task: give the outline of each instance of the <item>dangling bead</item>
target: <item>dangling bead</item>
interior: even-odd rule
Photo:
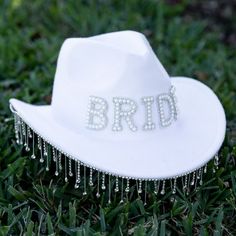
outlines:
[[[109,174],[108,179],[108,204],[112,203],[111,202],[111,182],[110,178],[111,178]]]
[[[124,182],[123,184],[124,179],[122,177],[121,182],[121,198],[120,203],[123,203],[124,201],[124,194],[123,196],[124,192],[124,188],[123,190],[124,186]]]
[[[44,161],[43,155],[42,144],[42,138],[41,140],[40,136],[38,136],[38,148],[40,151],[40,163],[43,163]]]
[[[65,178],[65,182],[68,182],[67,171],[67,158],[64,154],[64,166]]]
[[[197,173],[197,179],[200,179],[201,173],[201,168],[200,168]]]
[[[96,197],[99,198],[100,196],[100,191],[99,193],[100,188],[99,184],[100,186],[100,181],[98,180],[100,180],[99,176],[100,178],[100,174],[101,173],[97,172],[97,190]]]
[[[58,159],[59,171],[63,170],[62,169],[62,160],[61,162],[62,157],[62,153],[60,151],[58,154]]]
[[[57,158],[56,155],[56,151],[54,147],[52,149],[53,156],[53,160],[55,163]]]
[[[192,175],[192,180],[190,184],[192,187],[195,183],[195,177],[196,173],[194,171]]]
[[[201,178],[199,183],[201,187],[202,183],[203,185],[202,175],[201,173]]]
[[[43,153],[46,158],[48,154],[47,145],[45,141],[43,141],[43,150],[44,152]]]
[[[77,182],[80,183],[80,161],[78,161],[77,164]]]
[[[42,149],[40,149],[40,163],[43,163],[44,161]]]
[[[36,158],[35,153],[35,135],[33,131],[32,144],[32,153],[31,158],[34,159]]]
[[[176,188],[177,178],[174,178],[174,182],[172,192],[172,194],[175,194],[176,192]]]
[[[19,144],[20,143],[19,138],[19,132],[18,121],[18,117],[16,113],[14,113],[14,123],[15,133],[16,143]]]
[[[217,169],[218,169],[219,161],[219,157],[217,153],[214,158],[214,164],[216,168]]]
[[[21,123],[22,127],[22,133],[24,141],[24,146],[28,145],[27,144],[26,135],[26,131],[25,122],[24,124],[23,119]]]
[[[58,176],[59,175],[59,171],[58,160],[57,151],[55,151],[56,156],[55,154],[55,160],[56,168],[55,175]]]
[[[19,132],[20,136],[19,134],[20,139],[19,140],[19,144],[23,145],[21,144],[23,144],[23,140],[22,127],[22,123],[21,118],[19,118],[18,123],[19,127],[18,125],[19,129]]]
[[[72,161],[70,157],[69,160],[69,176],[72,177],[73,176],[72,169]]]
[[[79,184],[76,182],[74,186],[75,189],[79,188]]]
[[[143,181],[139,180],[139,184],[138,193],[141,194],[142,192],[142,182]]]
[[[74,187],[77,188],[79,187],[80,179],[80,161],[76,161],[75,164],[75,168],[76,178],[76,182]]]
[[[41,138],[38,134],[37,138],[38,142],[38,149],[41,150]]]
[[[27,126],[27,133],[29,138],[32,138],[32,135],[31,130],[29,126]]]
[[[119,192],[119,182],[118,177],[116,177],[115,184],[115,192]]]
[[[188,184],[188,175],[185,175],[184,178],[183,191],[185,192],[187,188]]]
[[[25,130],[25,149],[27,152],[30,151],[29,144],[28,129],[28,125],[27,128],[26,127],[27,131]],[[25,128],[25,126],[23,127]]]
[[[49,171],[49,159],[48,150],[47,150],[46,163],[46,171]],[[48,148],[48,147],[47,146],[47,148]]]
[[[163,180],[162,183],[162,189],[160,193],[162,194],[160,195],[164,195],[165,193],[165,180]]]
[[[191,174],[188,174],[188,183],[186,191],[186,195],[189,195],[190,191],[190,186]]]
[[[105,182],[105,174],[103,172],[102,177],[102,187],[101,185],[102,190],[105,190],[106,189]]]
[[[207,173],[207,164],[205,164],[204,169],[204,173]]]
[[[147,181],[145,181],[145,188],[144,192],[145,190],[144,197],[144,206],[148,205],[147,204]]]
[[[159,191],[160,185],[160,181],[154,181],[154,194],[157,195]]]
[[[84,196],[87,195],[86,186],[86,166],[84,166],[84,190],[83,194]]]
[[[203,171],[202,168],[200,168],[199,173],[199,179],[200,179],[199,183],[200,187],[203,183],[203,179],[202,181],[203,177],[202,179],[203,175]]]
[[[127,194],[130,190],[129,183],[129,179],[127,177],[126,187],[125,191]]]
[[[92,167],[91,169],[90,167],[90,173],[89,182],[89,186],[93,186],[93,177],[92,179],[93,175],[92,177],[93,171]]]

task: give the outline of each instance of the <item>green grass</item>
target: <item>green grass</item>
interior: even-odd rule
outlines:
[[[0,235],[125,235],[129,234],[138,235],[236,235],[236,166],[235,162],[236,150],[236,51],[234,42],[228,37],[235,29],[235,17],[228,9],[233,10],[233,5],[216,2],[216,9],[211,10],[209,14],[202,13],[199,9],[205,9],[209,4],[192,1],[181,1],[177,4],[151,0],[147,1],[136,0],[122,1],[115,0],[83,1],[58,1],[54,0],[46,1],[0,0]],[[51,173],[46,173],[40,164],[29,159],[28,155],[17,146],[14,139],[13,122],[8,106],[8,98],[15,97],[34,104],[49,104],[59,49],[65,38],[72,37],[89,36],[101,33],[126,29],[133,29],[144,33],[148,38],[156,53],[171,75],[183,75],[195,78],[210,86],[220,98],[224,106],[228,121],[226,138],[220,154],[220,167],[215,174],[210,172],[206,175],[203,186],[197,191],[192,192],[189,196],[185,196],[179,190],[174,202],[165,196],[148,196],[148,205],[144,206],[142,201],[134,197],[120,205],[115,202],[108,205],[104,198],[96,199],[93,193],[89,192],[88,196],[84,197],[70,185],[65,185],[62,179],[56,178]]]

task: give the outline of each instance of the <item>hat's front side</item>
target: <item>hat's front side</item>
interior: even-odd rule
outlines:
[[[39,162],[45,162],[48,171],[50,160],[54,161],[56,166],[56,176],[63,168],[66,182],[75,173],[76,186],[78,187],[82,173],[86,176],[86,168],[90,169],[90,175],[89,184],[93,185],[93,174],[95,170],[101,173],[101,184],[104,190],[106,176],[116,176],[116,191],[119,186],[119,179],[136,179],[140,181],[154,181],[154,185],[158,181],[165,185],[166,179],[172,179],[175,186],[178,177],[184,176],[184,187],[193,179],[201,179],[206,167],[207,162],[215,156],[220,148],[224,139],[226,126],[225,114],[220,102],[212,90],[200,82],[187,77],[170,77],[156,56],[145,37],[139,33],[131,31],[122,31],[86,38],[74,38],[68,39],[63,43],[58,60],[53,89],[52,104],[45,106],[36,106],[14,99],[10,99],[10,106],[15,116],[15,127],[17,142],[25,144],[26,150],[29,150],[29,143],[32,143],[32,158],[35,159],[35,148],[39,147],[40,153]]]

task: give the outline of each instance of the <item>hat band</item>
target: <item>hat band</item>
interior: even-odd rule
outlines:
[[[161,94],[155,97],[153,96],[146,96],[141,98],[141,102],[145,109],[145,122],[142,127],[142,130],[148,131],[153,130],[157,127],[153,120],[153,107],[155,100],[159,116],[159,122],[161,127],[166,127],[170,126],[173,122],[177,120],[178,116],[177,99],[176,100],[175,89],[172,85],[169,91],[170,92]],[[118,131],[122,131],[123,127],[122,123],[126,122],[129,129],[135,133],[138,129],[134,117],[138,109],[138,105],[133,99],[125,97],[113,97],[112,101],[114,108],[114,116],[112,120],[112,131],[116,132]],[[107,126],[109,122],[108,114],[108,103],[105,98],[94,96],[90,96],[89,98],[86,125],[87,128],[93,130],[104,130]]]

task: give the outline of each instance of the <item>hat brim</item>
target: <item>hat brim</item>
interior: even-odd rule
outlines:
[[[225,114],[222,105],[212,90],[199,81],[184,77],[172,77],[171,82],[176,88],[176,95],[178,99],[178,105],[180,112],[178,120],[168,128],[163,129],[154,136],[150,136],[150,139],[141,140],[127,140],[116,142],[109,140],[101,140],[81,134],[76,133],[64,127],[56,122],[52,114],[51,106],[39,106],[31,105],[16,99],[11,99],[10,103],[23,121],[44,139],[52,145],[77,160],[100,171],[123,177],[128,177],[136,179],[163,179],[175,177],[183,175],[193,171],[203,166],[217,153],[223,142],[225,136],[226,126]]]

